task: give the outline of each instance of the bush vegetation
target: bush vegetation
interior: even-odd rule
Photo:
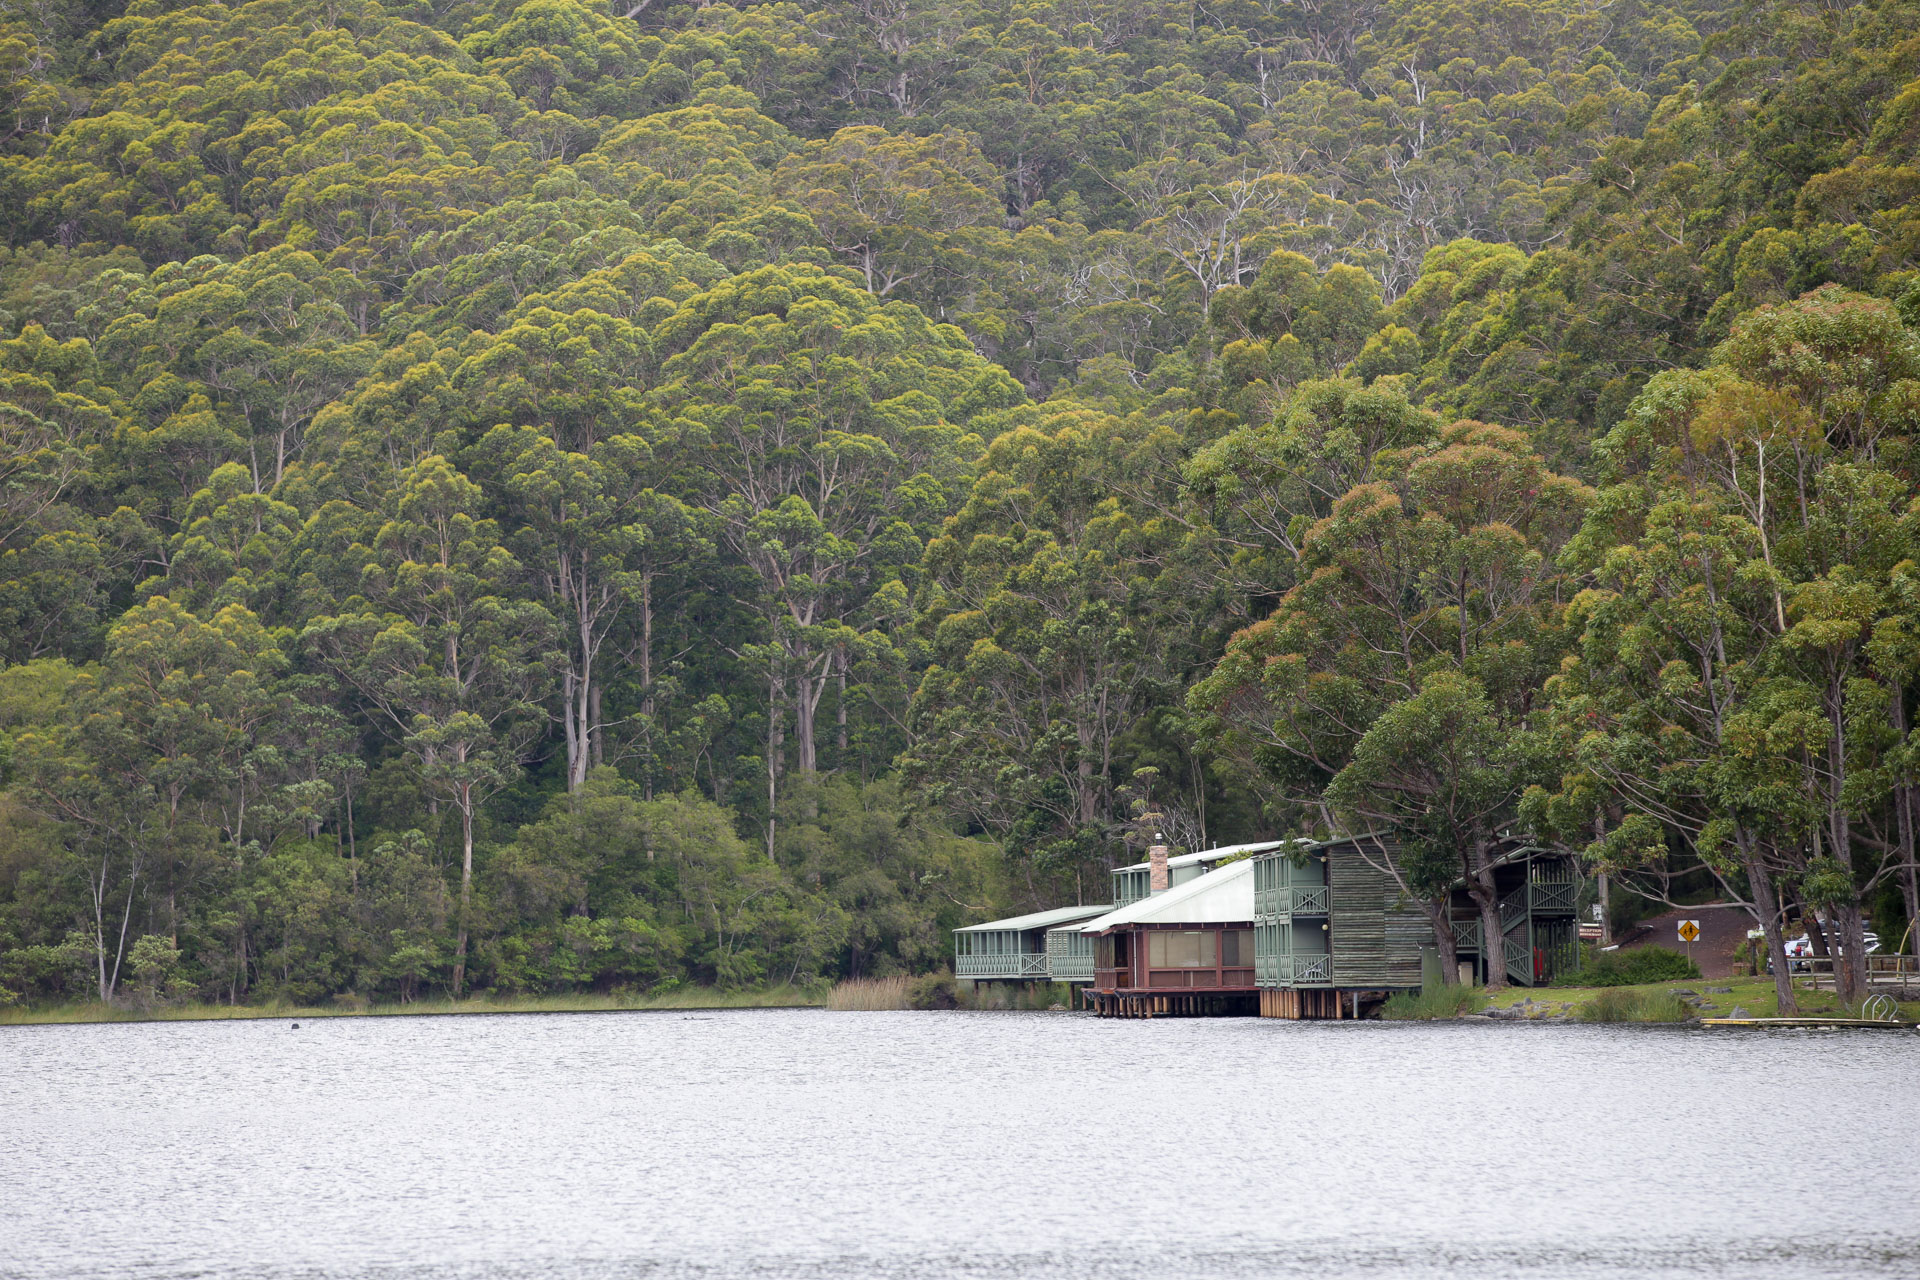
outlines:
[[[1693,1010],[1679,995],[1669,990],[1644,991],[1621,988],[1609,988],[1598,993],[1578,1011],[1580,1020],[1590,1022],[1617,1022],[1672,1023],[1684,1021],[1693,1016]]]
[[[1394,994],[1382,1008],[1380,1016],[1386,1020],[1436,1020],[1457,1018],[1483,1002],[1485,995],[1484,988],[1448,984],[1430,986],[1416,992],[1403,992]]]
[[[908,1002],[911,1008],[918,1010],[937,1010],[954,1009],[960,1007],[959,995],[952,975],[942,972],[921,976],[913,981],[908,991]]]
[[[1052,983],[1012,984],[977,984],[961,1001],[963,1007],[979,1010],[1022,1011],[1072,1007],[1072,994],[1069,984]]]
[[[1072,900],[1139,855],[1145,815],[1184,848],[1364,823],[1422,896],[1473,875],[1495,830],[1579,843],[1621,878],[1686,876],[1714,844],[1859,933],[1863,886],[1893,879],[1887,841],[1815,856],[1807,830],[1890,831],[1907,800],[1891,744],[1916,713],[1908,657],[1847,638],[1915,632],[1920,190],[1912,171],[1919,0],[1785,4],[1325,0],[1311,4],[1091,0],[609,4],[602,0],[0,0],[0,1005],[389,1002],[803,985],[944,966],[953,928]],[[981,1005],[1065,1004],[1067,994],[991,991]],[[1710,647],[1693,635],[1702,592],[1726,622]],[[1731,779],[1765,780],[1766,804],[1735,803]]]
[[[1567,975],[1555,984],[1565,986],[1600,987],[1636,986],[1656,982],[1699,979],[1702,975],[1696,964],[1684,955],[1663,947],[1647,946],[1622,951],[1590,953],[1578,971]]]

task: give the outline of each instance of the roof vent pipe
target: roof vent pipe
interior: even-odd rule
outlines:
[[[1168,845],[1156,844],[1149,848],[1150,880],[1150,894],[1156,894],[1166,891],[1169,887]]]

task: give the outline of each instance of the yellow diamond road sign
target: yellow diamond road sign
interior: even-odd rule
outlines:
[[[1695,920],[1681,920],[1678,925],[1678,935],[1681,940],[1689,943],[1697,939],[1700,933],[1699,923]]]

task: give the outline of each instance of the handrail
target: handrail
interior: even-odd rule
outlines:
[[[1046,953],[1019,952],[981,955],[955,956],[955,976],[965,978],[1044,978],[1049,975]]]
[[[1577,886],[1571,883],[1534,882],[1529,885],[1529,900],[1534,911],[1570,912],[1576,910]]]
[[[1864,957],[1869,978],[1876,974],[1909,975],[1920,976],[1920,956],[1894,954],[1870,953]],[[1845,957],[1807,955],[1787,957],[1789,971],[1795,973],[1832,973],[1836,959]]]
[[[1324,955],[1294,955],[1290,957],[1292,982],[1326,982],[1330,980],[1329,973],[1330,956]]]
[[[1504,966],[1509,979],[1525,984],[1531,984],[1535,979],[1532,949],[1526,942],[1509,938],[1504,941],[1503,954]]]

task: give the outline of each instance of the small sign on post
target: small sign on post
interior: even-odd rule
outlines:
[[[1691,944],[1699,937],[1700,931],[1698,920],[1684,919],[1678,922],[1678,935],[1680,940],[1685,943],[1687,948],[1686,952],[1688,960],[1691,964]]]

